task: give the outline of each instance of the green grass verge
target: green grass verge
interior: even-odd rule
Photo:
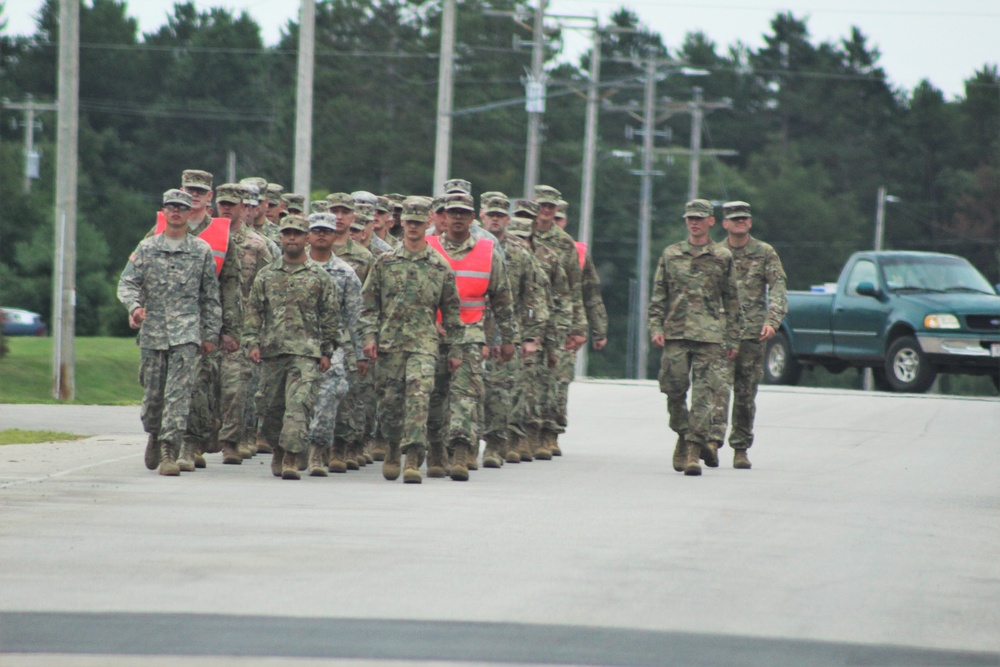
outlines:
[[[28,444],[74,440],[82,439],[89,436],[53,431],[39,431],[15,429],[0,430],[0,446],[12,444]]]
[[[76,403],[91,405],[120,405],[141,403],[143,390],[138,383],[139,349],[133,338],[75,338],[75,369]],[[0,403],[60,403],[51,397],[52,377],[52,338],[8,337],[9,353],[0,360]]]

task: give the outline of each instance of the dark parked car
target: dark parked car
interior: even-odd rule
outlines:
[[[1,308],[3,321],[2,330],[4,335],[13,336],[45,336],[47,332],[46,326],[38,313],[16,308]]]

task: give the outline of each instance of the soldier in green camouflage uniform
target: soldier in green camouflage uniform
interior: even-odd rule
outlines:
[[[323,373],[329,369],[331,357],[342,342],[339,321],[339,299],[333,279],[322,267],[308,259],[305,249],[309,223],[305,217],[290,214],[282,222],[282,260],[267,267],[257,276],[249,299],[244,326],[244,343],[250,351],[249,357],[254,363],[263,362],[257,401],[262,433],[273,449],[272,472],[286,479],[299,479],[297,455],[307,450],[313,406]],[[310,470],[322,466],[322,461],[309,460]]]
[[[137,342],[141,349],[141,365],[139,379],[145,389],[141,415],[145,431],[149,434],[145,458],[146,466],[165,475],[179,475],[176,459],[186,429],[192,392],[197,373],[199,346],[206,354],[214,349],[220,332],[222,315],[212,250],[206,242],[186,233],[193,198],[181,190],[169,190],[162,196],[167,225],[163,233],[143,240],[131,256],[119,282],[117,294],[119,300],[128,310],[132,327],[140,329]]]
[[[265,190],[265,195],[267,200],[265,214],[267,221],[263,226],[264,235],[276,243],[280,243],[280,229],[278,224],[285,211],[284,204],[282,198],[285,189],[280,184],[274,183],[268,183]]]
[[[395,237],[400,243],[402,242],[403,230],[401,221],[402,203],[406,198],[404,195],[397,193],[388,193],[383,195],[391,204],[390,219],[387,228],[387,235]]]
[[[544,421],[537,442],[533,444],[539,458],[548,459],[556,452],[561,453],[558,443],[558,435],[565,432],[567,423],[565,399],[568,395],[568,385],[573,376],[564,370],[573,363],[573,353],[586,343],[587,324],[582,295],[582,277],[578,253],[572,237],[554,223],[562,197],[560,192],[551,186],[537,185],[534,191],[534,201],[539,205],[539,212],[534,224],[533,244],[536,248],[543,247],[555,252],[559,257],[569,283],[573,313],[573,322],[565,344],[554,347],[549,353],[555,356],[556,364],[545,376]]]
[[[717,453],[712,451],[717,426],[714,422],[721,414],[719,403],[729,391],[727,361],[736,357],[743,331],[736,272],[731,253],[723,246],[712,242],[708,234],[715,221],[711,202],[698,198],[687,203],[684,214],[689,236],[687,240],[666,247],[658,261],[648,313],[648,327],[653,345],[664,348],[659,379],[661,393],[666,394],[671,428],[679,437],[673,460],[674,468],[688,475],[701,475],[699,459],[704,455],[707,465],[718,465]],[[690,386],[692,394],[690,412],[687,406],[687,391]]]
[[[385,242],[393,249],[400,246],[401,242],[400,239],[389,232],[394,223],[393,218],[393,212],[394,204],[387,196],[383,195],[377,197],[376,212],[373,227],[374,234],[380,239]]]
[[[454,273],[444,259],[432,248],[428,247],[425,235],[428,225],[429,202],[426,198],[412,197],[405,200],[402,214],[404,237],[402,246],[381,256],[374,266],[363,288],[364,305],[360,328],[366,358],[377,361],[378,394],[381,398],[380,418],[388,446],[383,466],[383,476],[389,480],[398,479],[400,472],[401,452],[406,454],[404,482],[419,483],[421,479],[419,468],[426,449],[428,410],[439,346],[435,312],[440,311],[445,334],[443,348],[453,371],[461,364],[458,349],[452,354],[451,349],[461,343],[465,331],[459,316],[459,303]]]
[[[356,231],[352,228],[352,239],[359,243],[369,250],[375,258],[394,247],[374,234],[376,219],[378,215],[378,197],[368,191],[355,191],[350,194],[356,201],[356,222],[363,222],[361,229]]]
[[[734,467],[744,469],[752,467],[746,452],[753,443],[753,427],[756,410],[755,400],[759,383],[763,375],[763,364],[766,341],[774,336],[787,312],[786,278],[780,259],[772,246],[751,236],[752,217],[749,203],[734,200],[723,205],[724,216],[723,225],[729,236],[722,244],[732,252],[740,291],[741,305],[744,321],[744,332],[736,359],[729,364],[730,382],[733,388],[732,427],[728,443],[734,450]],[[720,426],[715,439],[720,446],[724,437],[729,405],[727,390],[722,417],[716,421]]]
[[[505,264],[515,313],[521,334],[520,354],[516,353],[510,362],[502,362],[491,335],[491,356],[487,359],[484,377],[485,390],[483,427],[482,431],[486,446],[483,456],[484,467],[499,467],[505,461],[518,464],[521,458],[517,452],[517,443],[525,434],[525,407],[522,401],[515,402],[516,389],[525,383],[522,358],[530,358],[529,364],[533,364],[538,350],[544,343],[544,336],[549,316],[545,290],[538,278],[540,270],[530,248],[525,242],[505,233],[510,220],[510,200],[501,192],[487,192],[480,197],[480,216],[485,228],[498,238],[505,255]],[[493,328],[490,320],[488,329]]]
[[[282,202],[284,210],[289,214],[300,215],[304,214],[305,208],[305,196],[297,193],[286,193],[282,195]]]
[[[260,177],[249,177],[240,180],[240,184],[247,188],[250,194],[246,202],[249,214],[248,227],[265,239],[274,259],[278,260],[281,256],[281,250],[275,238],[280,239],[280,233],[275,225],[266,218],[268,203],[266,191],[268,186],[266,180]]]
[[[340,407],[334,445],[330,459],[330,472],[340,472],[359,469],[368,462],[364,453],[365,433],[365,411],[361,378],[351,362],[345,364],[350,388]],[[352,239],[350,227],[356,220],[355,210],[357,203],[352,196],[346,193],[332,193],[326,198],[330,205],[329,213],[335,215],[336,227],[333,237],[332,252],[353,267],[363,285],[374,260],[371,252]]]
[[[325,269],[333,279],[338,291],[340,316],[341,336],[343,340],[350,340],[351,344],[337,350],[331,360],[330,369],[325,372],[318,392],[312,421],[310,425],[310,448],[316,448],[316,455],[310,450],[310,460],[329,461],[334,438],[340,403],[347,394],[349,387],[345,364],[352,364],[363,379],[369,377],[369,361],[363,356],[358,324],[362,306],[361,283],[352,267],[335,255],[331,250],[332,238],[336,223],[335,217],[327,213],[310,215],[309,258]],[[311,466],[310,475],[326,476],[326,469],[322,466]]]

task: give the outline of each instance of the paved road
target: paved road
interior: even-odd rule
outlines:
[[[85,409],[56,406],[16,406],[23,425],[41,413],[47,427],[73,431],[86,420],[103,435],[74,443],[0,447],[0,665],[173,665],[218,665],[459,663],[597,665],[1000,665],[1000,401],[767,387],[762,390],[753,471],[735,471],[724,449],[723,466],[694,479],[672,472],[664,402],[652,383],[574,383],[571,394],[571,424],[562,459],[479,471],[468,484],[428,479],[421,487],[385,482],[374,466],[346,475],[287,482],[273,479],[263,461],[209,468],[176,480],[145,471],[136,409]],[[1,406],[0,427],[10,426],[11,406]]]

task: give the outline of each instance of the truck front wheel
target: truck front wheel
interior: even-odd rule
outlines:
[[[801,377],[802,367],[794,357],[790,343],[786,335],[782,332],[778,332],[768,343],[765,351],[764,362],[764,375],[763,380],[767,384],[797,385]]]
[[[886,379],[893,390],[898,392],[919,393],[927,391],[936,379],[937,373],[936,369],[931,365],[916,339],[910,336],[904,336],[895,340],[889,347],[884,367]]]

